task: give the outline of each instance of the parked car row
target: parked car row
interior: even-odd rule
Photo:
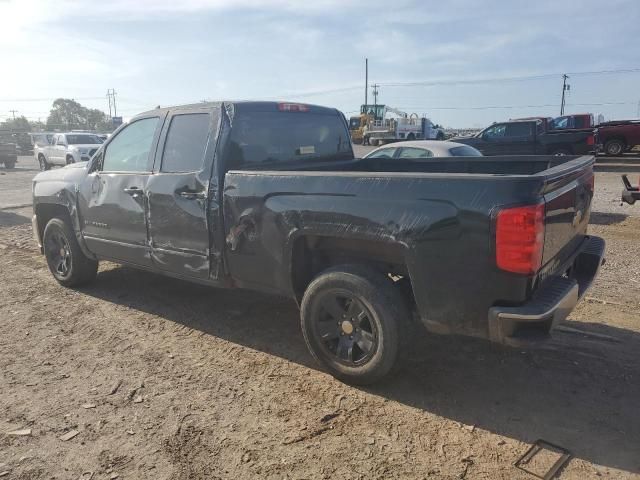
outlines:
[[[52,134],[50,140],[46,143],[38,143],[34,148],[34,156],[38,163],[41,170],[48,170],[55,165],[66,165],[83,161],[88,161],[97,151],[104,140],[96,134],[86,133],[71,132],[69,133],[60,133]]]
[[[18,153],[17,145],[13,136],[10,132],[6,131],[0,131],[0,164],[3,164],[6,169],[13,169],[17,161]]]

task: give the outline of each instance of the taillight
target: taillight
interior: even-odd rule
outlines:
[[[309,110],[309,106],[304,104],[288,103],[279,103],[277,108],[281,111],[294,112],[308,112]]]
[[[503,209],[497,214],[496,233],[496,260],[498,268],[511,272],[523,274],[532,274],[538,271],[541,265],[544,241],[544,215],[545,209],[544,204],[535,205]]]
[[[593,134],[589,134],[587,138],[587,145],[594,145],[595,143],[595,138]]]

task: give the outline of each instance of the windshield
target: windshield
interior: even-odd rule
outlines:
[[[94,135],[84,134],[67,134],[66,136],[68,144],[72,145],[83,144],[101,144],[102,140],[98,137]]]
[[[243,112],[235,116],[226,153],[226,164],[228,168],[240,168],[244,166],[254,166],[297,161],[316,160],[351,160],[353,156],[350,139],[341,116],[306,112]]]

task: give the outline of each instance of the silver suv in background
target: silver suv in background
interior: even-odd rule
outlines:
[[[58,133],[54,134],[51,144],[37,145],[34,150],[34,155],[39,164],[41,170],[47,170],[54,165],[66,165],[82,161],[88,161],[96,152],[100,147],[103,142],[103,140],[95,134],[89,133],[83,133],[71,132],[69,133]]]

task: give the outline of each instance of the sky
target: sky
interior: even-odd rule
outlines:
[[[108,111],[107,89],[115,89],[119,116],[127,118],[154,107],[222,99],[278,99],[333,106],[350,115],[357,113],[365,97],[365,58],[369,58],[369,84],[380,83],[378,102],[411,113],[416,112],[448,127],[483,127],[495,121],[532,115],[559,116],[563,72],[570,75],[566,112],[601,112],[608,120],[640,117],[640,0],[481,0],[367,0],[53,0],[0,0],[0,122],[14,114],[45,121],[54,98],[74,98],[83,105]]]

